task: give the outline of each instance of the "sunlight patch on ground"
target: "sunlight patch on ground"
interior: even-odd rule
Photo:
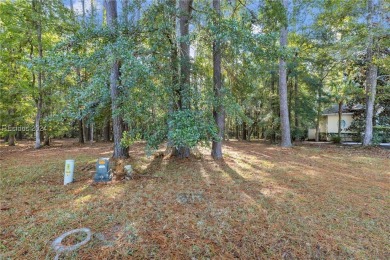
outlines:
[[[244,163],[248,164],[255,168],[258,167],[267,168],[271,168],[275,166],[275,164],[268,159],[264,159],[262,156],[258,157],[258,153],[257,152],[255,156],[251,155],[243,154],[242,157],[244,157],[239,159]]]
[[[248,177],[252,174],[250,170],[252,167],[249,165],[245,163],[244,164],[241,160],[241,162],[237,162],[236,168],[237,167],[239,167],[239,171],[240,171],[242,176],[248,176]]]
[[[200,171],[200,173],[203,178],[204,178],[206,183],[208,184],[206,185],[212,185],[216,183],[214,183],[210,180],[210,176],[206,171],[203,166],[202,168],[201,166]]]
[[[124,192],[125,186],[123,185],[114,185],[108,184],[106,185],[108,186],[103,188],[98,191],[102,193],[101,196],[105,196],[107,198],[111,198],[113,199],[120,195]]]
[[[270,168],[275,167],[275,164],[269,161],[262,160],[258,160],[258,163],[262,164],[260,165],[266,168]]]
[[[276,197],[276,196],[286,192],[288,189],[282,187],[276,186],[268,186],[261,189],[260,188],[260,193],[266,197]]]
[[[90,185],[84,185],[82,186],[77,188],[73,190],[73,194],[77,195],[85,191],[89,186]],[[70,185],[72,184],[67,184]]]
[[[249,205],[251,205],[258,209],[262,211],[266,211],[254,198],[249,195],[244,191],[241,191],[240,194],[240,199],[245,203]]]
[[[105,155],[109,156],[113,154],[112,153],[111,151],[106,151],[108,152],[103,152],[99,154],[101,155]]]
[[[316,176],[320,174],[318,171],[310,169],[305,169],[301,171],[301,173],[309,176]]]
[[[272,159],[272,157],[266,154],[262,153],[257,153],[258,156],[263,157],[268,159]]]
[[[80,206],[86,203],[90,202],[91,198],[92,200],[92,195],[90,194],[83,196],[74,200],[73,204],[76,206]]]

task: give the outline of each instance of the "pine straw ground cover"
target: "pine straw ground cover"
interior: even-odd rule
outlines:
[[[89,227],[94,234],[90,242],[76,251],[67,255],[61,255],[60,259],[123,259],[132,258],[181,259],[232,258],[251,259],[255,258],[266,259],[390,259],[390,151],[377,148],[366,149],[331,145],[298,144],[290,150],[258,142],[227,142],[224,148],[226,155],[224,161],[216,162],[212,160],[207,149],[200,149],[201,154],[191,159],[179,160],[163,156],[154,156],[147,158],[144,154],[144,144],[138,143],[131,147],[131,163],[140,177],[127,181],[115,181],[106,185],[92,185],[96,157],[111,156],[112,144],[106,143],[81,146],[68,141],[57,140],[53,147],[36,150],[29,148],[30,143],[23,143],[14,148],[0,147],[1,178],[0,259],[52,259],[56,255],[50,248],[51,242],[62,233],[76,228]],[[75,183],[63,187],[64,159],[76,159]],[[76,236],[67,239],[64,243],[72,244],[82,239]]]

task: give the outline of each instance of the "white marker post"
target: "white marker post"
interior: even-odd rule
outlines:
[[[69,183],[73,182],[74,166],[74,160],[66,160],[65,163],[64,181],[64,185],[68,184]]]

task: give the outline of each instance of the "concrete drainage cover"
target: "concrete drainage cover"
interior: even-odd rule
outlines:
[[[66,252],[73,251],[85,244],[91,239],[91,230],[88,228],[79,228],[81,229],[77,229],[69,231],[63,234],[54,240],[52,244],[52,248],[59,254],[63,252]],[[80,233],[78,232],[83,232],[87,234],[87,237],[82,241],[76,244],[69,246],[62,245],[61,243],[64,238],[70,235],[76,233]]]

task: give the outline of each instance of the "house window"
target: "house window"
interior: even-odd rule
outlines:
[[[346,128],[346,121],[345,120],[341,120],[341,128],[344,129]]]

